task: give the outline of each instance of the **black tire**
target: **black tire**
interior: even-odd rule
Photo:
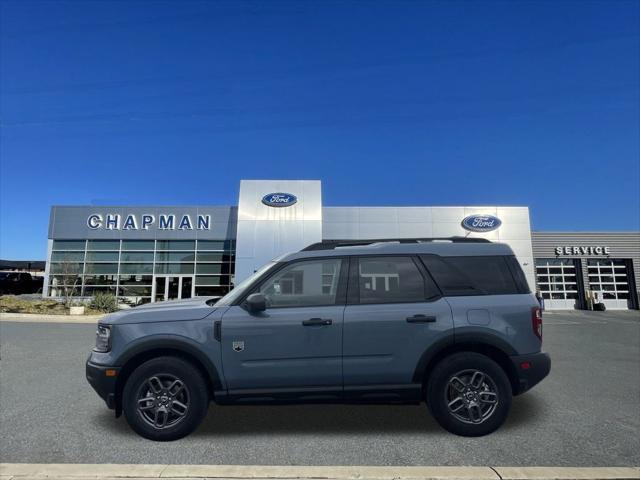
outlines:
[[[123,409],[126,420],[134,431],[145,438],[157,441],[170,441],[184,437],[196,429],[207,413],[209,401],[207,383],[198,369],[188,361],[175,357],[166,356],[149,360],[136,368],[126,382],[123,392]]]
[[[454,434],[473,437],[486,435],[494,431],[504,423],[509,412],[512,399],[512,390],[510,382],[504,371],[495,361],[484,355],[472,352],[461,352],[442,359],[432,371],[426,386],[426,402],[433,416],[442,427]]]

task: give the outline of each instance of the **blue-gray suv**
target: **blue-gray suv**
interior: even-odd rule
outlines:
[[[324,242],[281,257],[264,266],[219,300],[202,298],[142,306],[105,316],[98,324],[96,344],[86,364],[87,380],[118,416],[123,412],[130,426],[142,436],[155,440],[175,440],[194,431],[206,415],[210,401],[220,405],[274,402],[304,402],[425,403],[439,424],[452,433],[468,436],[486,435],[499,427],[507,417],[513,396],[525,392],[550,373],[550,357],[542,351],[542,312],[510,247],[477,239],[451,238],[372,242]]]

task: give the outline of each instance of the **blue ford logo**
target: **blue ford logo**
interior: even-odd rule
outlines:
[[[487,232],[495,230],[500,227],[502,223],[500,219],[494,216],[490,215],[471,215],[464,218],[461,223],[464,229],[474,232]]]
[[[262,198],[262,203],[268,206],[275,207],[287,207],[293,205],[297,203],[297,198],[295,195],[287,193],[269,193]]]

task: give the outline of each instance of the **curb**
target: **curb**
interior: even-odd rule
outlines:
[[[636,467],[493,467],[502,480],[581,480],[640,479],[640,468]]]
[[[8,313],[2,312],[0,315],[0,321],[5,322],[41,323],[67,323],[90,324],[96,324],[100,318],[104,317],[104,314],[96,315],[65,315],[37,314],[15,313]]]
[[[4,480],[77,479],[174,479],[273,479],[380,480],[563,480],[640,480],[640,468],[636,467],[480,467],[386,466],[251,466],[229,465],[151,465],[131,464],[127,465],[111,464],[25,464],[4,463],[0,465],[0,479]]]

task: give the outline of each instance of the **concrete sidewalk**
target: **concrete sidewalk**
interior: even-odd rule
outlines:
[[[58,315],[14,313],[8,313],[2,312],[0,315],[0,321],[5,322],[47,323],[63,323],[86,324],[97,324],[99,319],[105,316],[105,314],[93,315]]]
[[[143,465],[139,464],[127,465],[105,464],[15,464],[5,463],[0,465],[0,476],[1,480],[56,479],[99,479],[103,480],[128,479],[247,479],[283,479],[388,480],[572,480],[640,480],[640,469],[636,467],[598,467],[592,468],[570,467],[437,467],[420,466],[402,467],[386,466],[382,467],[356,466],[251,466],[217,465]]]

